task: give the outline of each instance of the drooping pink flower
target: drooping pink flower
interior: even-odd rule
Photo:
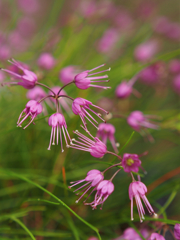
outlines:
[[[127,82],[128,81],[124,81],[120,83],[117,87],[115,92],[117,97],[123,99],[124,99],[130,96],[131,93],[134,93],[135,96],[140,97],[140,93],[137,90],[133,89],[133,86],[138,79],[139,75],[140,74],[136,74],[132,79]]]
[[[55,63],[55,60],[53,56],[51,55],[53,54],[47,53],[42,53],[39,57],[37,62],[39,67],[41,67],[41,68],[46,70],[50,70],[54,67]]]
[[[105,122],[105,120],[101,117],[99,113],[97,113],[94,111],[89,107],[90,105],[105,112],[107,114],[109,113],[105,110],[93,104],[89,101],[85,99],[81,98],[77,98],[73,101],[72,106],[72,110],[75,115],[79,115],[81,119],[86,130],[87,130],[87,124],[85,118],[94,126],[97,128],[99,128],[94,124],[98,124],[98,123],[91,115],[88,111],[91,111],[93,113],[99,118],[103,121]]]
[[[148,239],[149,240],[165,240],[165,238],[161,235],[157,233],[152,233]]]
[[[103,64],[99,66],[90,70],[87,70],[76,75],[74,79],[75,85],[79,88],[84,90],[90,87],[94,87],[106,89],[110,88],[111,87],[106,87],[92,84],[92,83],[101,82],[109,82],[109,80],[100,80],[108,77],[108,75],[93,77],[91,76],[108,71],[110,71],[110,67],[109,69],[94,73],[88,74],[91,72],[101,67],[105,66],[105,64]]]
[[[101,39],[99,41],[97,46],[97,50],[101,53],[106,53],[112,50],[114,46],[118,40],[119,36],[118,31],[115,29],[111,28],[107,30],[106,30],[103,35]]]
[[[180,73],[180,60],[178,59],[174,59],[170,61],[169,65],[169,69],[171,73],[176,74]]]
[[[180,94],[180,74],[178,74],[178,75],[174,77],[173,82],[173,88],[176,93]]]
[[[15,84],[15,85],[17,84],[22,86],[27,89],[31,89],[34,88],[37,81],[37,77],[35,73],[31,71],[26,69],[26,68],[22,66],[22,64],[18,62],[13,59],[12,61],[13,62],[9,61],[10,62],[13,64],[23,72],[22,75],[18,74],[15,72],[5,69],[0,69],[8,73],[14,77],[14,79],[21,80],[18,82],[11,82],[8,84],[12,85],[10,84]]]
[[[59,74],[59,78],[63,84],[67,84],[73,81],[75,76],[76,76],[77,72],[77,68],[76,70],[75,66],[68,66],[63,68],[62,68]]]
[[[37,115],[41,113],[43,109],[42,105],[38,102],[34,100],[30,100],[26,105],[25,109],[22,111],[18,119],[17,124],[18,127],[21,127],[21,124],[29,117],[30,117],[30,121],[28,123],[23,129],[27,128],[34,120]]]
[[[115,152],[116,152],[117,154],[118,150],[116,146],[116,143],[114,135],[115,133],[115,128],[112,124],[108,123],[100,123],[98,127],[100,129],[98,129],[96,137],[100,138],[105,145],[107,143],[107,139],[109,139],[112,145]]]
[[[125,172],[129,172],[133,171],[134,172],[138,172],[139,168],[139,167],[141,164],[141,160],[140,160],[138,155],[137,154],[133,154],[125,153],[123,156],[122,162],[122,166],[123,166]]]
[[[146,42],[139,45],[135,48],[134,55],[137,61],[144,62],[145,62],[153,58],[156,53],[157,53],[158,49],[158,45],[157,41],[154,40],[150,40]]]
[[[93,208],[91,209],[97,209],[95,208],[99,205],[101,205],[100,209],[102,209],[103,204],[107,199],[109,196],[114,190],[114,184],[109,180],[102,180],[97,186],[96,188],[97,192],[96,191],[95,197],[93,201],[94,202],[89,203],[85,203],[85,205],[89,205]]]
[[[154,211],[148,200],[145,195],[147,191],[147,187],[142,182],[138,181],[134,181],[130,184],[129,189],[129,197],[131,201],[131,220],[134,220],[133,215],[133,198],[135,198],[136,204],[137,206],[140,219],[140,222],[142,222],[144,218],[145,211],[143,206],[141,200],[142,199],[148,210],[150,214],[154,214]]]
[[[77,139],[72,139],[72,142],[70,147],[76,149],[84,151],[90,152],[90,154],[94,157],[98,158],[102,158],[106,153],[107,152],[107,148],[105,144],[96,137],[93,137],[88,131],[88,134],[93,138],[91,139],[89,138],[84,135],[77,130],[74,133],[78,135],[78,139],[81,141],[75,140]]]
[[[147,128],[158,129],[159,127],[155,124],[149,121],[149,119],[156,117],[152,115],[145,115],[140,111],[134,111],[128,116],[127,120],[128,124],[135,130],[137,131],[141,131],[142,129]]]
[[[28,99],[39,101],[40,100],[46,96],[46,93],[41,87],[37,86],[36,86],[32,89],[28,90],[27,94],[26,95]]]
[[[174,231],[174,235],[177,240],[180,240],[180,224],[175,224]]]
[[[81,198],[92,188],[93,188],[93,189],[89,195],[87,196],[89,197],[97,186],[104,178],[104,176],[99,170],[93,169],[88,172],[86,177],[85,178],[85,179],[80,180],[73,182],[70,183],[74,185],[72,185],[68,188],[71,188],[83,182],[87,182],[86,183],[74,191],[75,192],[81,189],[82,189],[79,193],[83,192],[83,193],[77,201],[76,199],[76,203],[78,203]]]
[[[71,143],[71,139],[69,134],[67,128],[66,122],[64,116],[60,113],[54,113],[49,117],[48,124],[52,127],[51,132],[50,141],[49,145],[48,150],[50,150],[51,144],[54,145],[55,145],[55,138],[56,136],[56,141],[58,146],[59,136],[60,133],[60,139],[62,153],[64,151],[62,141],[62,132],[66,143],[66,147],[70,147],[69,146],[67,139],[68,136],[68,138]],[[66,136],[67,134],[67,137]]]

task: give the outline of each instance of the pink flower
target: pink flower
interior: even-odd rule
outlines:
[[[90,152],[90,154],[94,157],[98,158],[102,158],[106,153],[107,152],[107,148],[105,144],[98,139],[97,137],[93,137],[88,131],[88,134],[94,139],[92,140],[85,136],[76,130],[77,131],[73,132],[79,136],[78,138],[82,141],[75,140],[77,139],[72,139],[72,142],[70,147],[76,149],[84,151]],[[76,143],[73,143],[74,142]]]
[[[142,240],[142,239],[139,235],[134,229],[129,227],[129,228],[126,229],[123,233],[123,235],[113,240],[119,240],[123,239],[130,240]]]
[[[179,74],[176,76],[175,77],[173,80],[173,87],[175,92],[179,94],[180,94],[180,74]]]
[[[133,154],[125,153],[123,156],[122,162],[122,166],[123,166],[125,172],[130,172],[132,171],[137,172],[139,171],[139,167],[141,164],[141,162],[138,155],[137,154]]]
[[[37,61],[39,67],[41,67],[41,68],[46,70],[50,70],[54,67],[55,63],[55,60],[53,56],[49,53],[42,53],[38,59],[38,63]]]
[[[118,148],[117,150],[114,134],[115,132],[115,128],[112,124],[108,123],[101,123],[100,125],[99,123],[98,129],[99,127],[96,137],[101,138],[103,143],[106,144],[107,142],[108,137],[112,145],[115,152],[117,153],[118,152]]]
[[[157,63],[152,65],[148,67],[147,67],[140,72],[139,76],[140,78],[143,82],[143,83],[148,84],[154,84],[158,82],[160,77],[160,70],[159,72],[161,65],[160,63]]]
[[[154,25],[155,31],[156,31],[161,34],[165,34],[169,31],[170,27],[170,20],[169,22],[168,18],[161,16],[163,17],[159,17],[155,22],[155,27]]]
[[[91,236],[93,237],[90,237],[86,240],[98,240],[98,238]]]
[[[171,73],[176,74],[180,73],[180,60],[178,59],[174,59],[170,61],[169,65],[169,69]]]
[[[175,224],[174,231],[174,235],[177,240],[180,240],[180,224]]]
[[[153,118],[156,116],[150,115],[145,115],[140,111],[134,111],[128,116],[127,121],[128,123],[134,130],[139,131],[145,128],[159,129],[158,128],[158,126],[151,122],[150,122],[148,118]]]
[[[76,70],[75,66],[68,66],[66,67],[61,69],[60,73],[59,74],[59,78],[63,84],[67,84],[73,81],[76,74],[77,74],[77,70]]]
[[[21,124],[29,117],[30,117],[30,121],[29,122],[23,129],[27,128],[34,120],[36,116],[42,112],[43,108],[41,104],[34,100],[30,100],[26,105],[26,107],[21,113],[18,119],[17,124],[18,127],[21,127]]]
[[[133,198],[135,198],[136,204],[137,206],[140,219],[140,223],[141,222],[143,221],[145,212],[142,204],[141,199],[142,199],[148,210],[150,214],[154,214],[154,211],[152,207],[146,197],[145,194],[147,191],[147,187],[142,182],[138,181],[135,181],[131,183],[129,187],[129,197],[131,201],[131,220],[134,220],[133,215]]]
[[[34,20],[32,18],[25,16],[27,17],[23,17],[18,20],[17,27],[18,32],[24,37],[28,38],[32,36],[36,27],[35,24]]]
[[[79,9],[82,14],[85,18],[89,18],[93,16],[99,9],[97,9],[96,1],[92,0],[87,0],[89,1],[82,1],[80,4]]]
[[[93,189],[89,195],[87,196],[89,197],[96,187],[104,178],[103,174],[98,170],[94,169],[88,172],[86,177],[84,178],[86,179],[79,180],[74,182],[70,182],[74,184],[69,187],[70,188],[71,188],[83,182],[88,182],[86,183],[74,191],[75,192],[81,189],[80,193],[83,192],[83,193],[79,199],[77,200],[76,201],[77,204],[81,198],[92,188],[93,188]],[[83,187],[84,189],[82,189]]]
[[[68,136],[70,143],[71,141],[71,139],[69,134],[67,130],[67,127],[66,122],[64,116],[60,113],[55,113],[49,117],[48,123],[52,128],[51,132],[50,141],[49,145],[48,150],[50,150],[51,144],[52,142],[52,145],[55,145],[55,135],[56,137],[56,141],[58,146],[59,135],[60,133],[60,139],[62,152],[64,151],[62,141],[62,131],[63,133],[66,144],[66,147],[70,147],[69,146],[67,139]],[[67,137],[65,136],[67,135]]]
[[[144,62],[148,61],[149,60],[157,53],[158,49],[158,45],[157,41],[153,40],[150,40],[150,41],[143,43],[137,46],[134,52],[134,55],[137,61]]]
[[[32,89],[28,90],[27,94],[26,95],[28,99],[39,101],[40,100],[46,96],[46,93],[41,87],[37,86],[36,86]]]
[[[108,75],[94,77],[90,77],[96,74],[102,73],[108,71],[110,71],[110,69],[105,70],[95,73],[89,74],[89,72],[91,72],[101,67],[102,67],[106,65],[104,64],[102,65],[101,65],[97,67],[90,70],[87,70],[76,75],[74,79],[75,84],[78,88],[83,89],[83,90],[88,88],[90,87],[94,87],[106,89],[110,88],[111,87],[106,87],[92,84],[90,83],[103,82],[109,82],[109,80],[100,80],[98,79],[103,79],[108,77]]]
[[[15,72],[5,69],[0,69],[10,74],[16,79],[21,80],[18,82],[12,82],[8,84],[17,84],[22,86],[27,89],[31,89],[34,88],[37,81],[37,77],[35,73],[26,69],[26,68],[22,66],[22,64],[18,62],[13,59],[12,61],[13,62],[9,61],[10,62],[16,66],[18,68],[21,70],[22,70],[23,74],[22,75],[18,74]]]
[[[85,120],[85,118],[94,126],[97,128],[98,128],[94,123],[98,124],[98,123],[91,115],[88,111],[91,111],[93,113],[103,121],[106,121],[99,115],[101,114],[97,113],[94,111],[89,107],[90,105],[103,111],[107,114],[109,113],[105,110],[97,106],[92,104],[93,103],[85,99],[81,98],[77,98],[73,101],[72,106],[72,110],[75,115],[79,115],[81,119],[86,130],[87,130],[87,124]]]
[[[148,239],[149,240],[165,240],[165,238],[161,235],[157,233],[152,233]]]
[[[28,14],[31,14],[36,12],[39,8],[39,4],[37,0],[18,0],[19,8],[20,6],[21,10]]]
[[[120,83],[117,87],[115,92],[117,97],[123,99],[124,99],[130,96],[131,93],[135,93],[133,94],[136,95],[138,97],[140,97],[140,93],[137,90],[133,89],[133,86],[138,79],[139,75],[140,74],[136,74],[131,80],[127,82],[128,81],[124,81]]]
[[[133,21],[130,15],[125,9],[120,9],[122,10],[118,10],[117,13],[114,18],[114,21],[117,26],[120,30],[127,31],[127,29],[128,29],[132,26],[133,22]]]
[[[97,50],[101,53],[106,53],[112,50],[117,41],[118,41],[119,35],[116,29],[111,28],[107,30],[106,30],[103,35],[101,39],[100,39],[98,43]]]
[[[91,205],[92,209],[97,209],[95,208],[99,205],[101,205],[101,208],[99,209],[102,209],[103,204],[107,199],[109,196],[114,190],[114,185],[111,181],[107,180],[105,180],[101,181],[97,186],[96,189],[97,191],[95,195],[94,201],[90,203],[85,203],[85,205]]]

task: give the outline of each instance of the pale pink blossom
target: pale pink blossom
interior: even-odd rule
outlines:
[[[51,55],[53,54],[47,53],[42,53],[39,57],[37,62],[39,67],[41,67],[43,69],[47,70],[51,70],[55,65],[55,60],[53,56]]]
[[[178,224],[175,224],[174,229],[174,235],[177,240],[180,240],[180,224],[176,223]]]
[[[161,235],[157,233],[152,233],[148,239],[149,240],[165,240],[165,238]]]
[[[63,84],[67,84],[73,81],[75,76],[76,76],[77,72],[77,70],[75,66],[69,66],[62,68],[59,74],[59,78]]]

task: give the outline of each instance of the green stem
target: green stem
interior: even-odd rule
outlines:
[[[11,219],[20,225],[30,236],[32,240],[36,240],[36,239],[26,226],[18,219],[15,217],[11,217]]]

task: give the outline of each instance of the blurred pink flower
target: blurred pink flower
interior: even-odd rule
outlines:
[[[59,78],[60,80],[63,84],[67,84],[72,81],[74,80],[74,78],[77,74],[77,70],[75,66],[68,66],[63,68],[62,68],[59,74]]]
[[[180,240],[180,224],[176,223],[178,224],[175,224],[174,229],[174,235],[177,240]]]
[[[106,53],[110,51],[114,48],[114,46],[118,40],[119,39],[119,35],[117,30],[113,28],[109,28],[111,29],[106,30],[104,33],[102,37],[99,41],[97,46],[97,50],[101,53]]]
[[[36,0],[18,0],[18,4],[21,10],[25,13],[30,14],[34,13],[38,11],[40,7],[39,2]]]
[[[148,239],[149,240],[165,240],[165,238],[161,235],[157,233],[152,233]]]
[[[27,98],[33,100],[39,101],[40,100],[46,96],[46,92],[40,87],[38,86],[36,86],[32,89],[28,90],[27,94],[26,95]]]
[[[32,36],[34,32],[36,27],[35,23],[33,19],[29,17],[23,17],[19,19],[17,23],[17,30],[23,37],[27,37],[27,38]]]
[[[169,64],[169,69],[171,73],[176,74],[180,73],[180,60],[178,59],[174,59],[170,61]]]
[[[11,50],[9,46],[7,45],[0,45],[0,60],[4,61],[5,60],[9,59],[10,58],[12,53],[11,54]]]
[[[108,123],[100,123],[98,127],[97,135],[96,136],[101,139],[102,139],[102,141],[105,145],[107,142],[108,137],[112,145],[115,152],[118,153],[118,149],[117,149],[114,135],[115,133],[115,128],[112,124]]]
[[[139,45],[135,48],[134,55],[137,61],[144,62],[145,62],[153,58],[156,53],[157,53],[158,49],[158,42],[154,40],[150,40],[146,42]]]
[[[53,56],[51,55],[53,54],[47,53],[42,53],[39,57],[37,62],[39,67],[41,67],[41,68],[46,70],[50,70],[54,67],[55,63],[55,60]]]
[[[176,93],[180,94],[180,74],[179,74],[175,76],[173,80],[173,88]]]

